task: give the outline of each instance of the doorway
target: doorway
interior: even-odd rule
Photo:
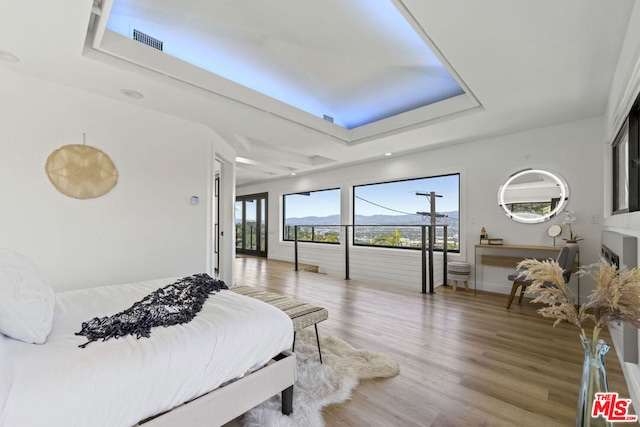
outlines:
[[[220,209],[221,205],[220,200],[220,185],[221,181],[220,174],[221,167],[220,162],[216,161],[216,167],[214,185],[214,240],[213,244],[214,270],[215,276],[217,279],[220,273],[219,267],[220,265],[220,240],[221,236],[220,221],[221,220]]]
[[[257,256],[267,258],[267,197],[267,193],[256,194],[236,197],[235,216],[236,214],[236,253]]]

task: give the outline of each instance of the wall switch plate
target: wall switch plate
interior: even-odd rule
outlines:
[[[593,215],[591,218],[591,224],[598,224],[599,222],[599,217],[597,215]]]

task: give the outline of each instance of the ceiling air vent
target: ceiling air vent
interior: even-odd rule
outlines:
[[[155,49],[162,51],[163,49],[163,42],[146,34],[134,29],[133,32],[133,40],[140,42]]]

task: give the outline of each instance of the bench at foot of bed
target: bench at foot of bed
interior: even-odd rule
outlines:
[[[320,362],[322,363],[322,356],[318,332],[317,323],[321,322],[328,319],[328,312],[326,308],[312,305],[308,303],[298,301],[275,293],[248,286],[232,286],[229,289],[236,293],[254,298],[260,300],[278,308],[286,313],[291,319],[293,323],[294,335],[294,341],[292,345],[292,350],[295,350],[295,338],[297,332],[309,326],[313,325],[315,329]]]

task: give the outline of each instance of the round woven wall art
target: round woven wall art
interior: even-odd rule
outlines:
[[[46,172],[50,180],[57,190],[63,194],[76,199],[86,199],[99,197],[107,193],[116,185],[118,176],[117,171],[109,156],[97,148],[86,145],[75,144],[63,146],[55,150],[48,156],[45,167]]]

